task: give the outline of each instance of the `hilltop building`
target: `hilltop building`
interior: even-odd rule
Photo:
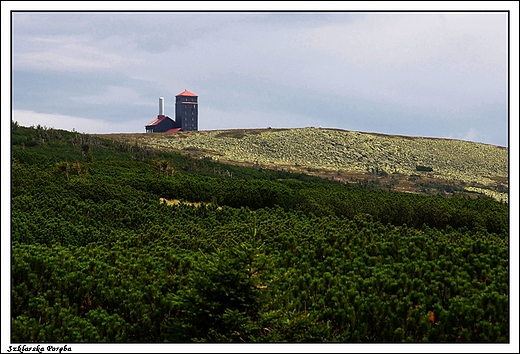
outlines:
[[[187,90],[177,95],[176,98],[175,109],[176,121],[181,129],[187,131],[198,131],[198,108],[197,95]]]
[[[195,131],[198,131],[198,104],[197,100],[198,96],[187,90],[186,90],[176,96],[175,109],[175,119],[165,115],[164,112],[164,97],[159,97],[159,115],[145,126],[146,133],[161,132]]]

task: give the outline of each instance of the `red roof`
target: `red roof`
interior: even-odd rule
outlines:
[[[165,132],[167,133],[173,133],[178,132],[182,130],[182,128],[172,128],[174,129],[170,129]]]
[[[158,115],[157,118],[156,118],[147,124],[146,126],[155,126],[157,125],[166,119],[171,119],[170,117],[163,115]]]
[[[185,89],[183,92],[177,95],[176,94],[176,98],[178,96],[186,96],[197,97],[197,95]]]

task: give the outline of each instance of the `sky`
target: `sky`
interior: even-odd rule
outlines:
[[[280,127],[320,127],[404,135],[452,138],[508,146],[508,17],[506,12],[297,12],[122,12],[12,12],[12,119],[25,126],[38,125],[88,133],[145,132],[144,126],[158,115],[158,97],[165,98],[165,113],[173,118],[175,96],[186,89],[199,95],[199,130]]]
[[[518,2],[290,2],[263,3],[197,2],[25,2],[2,1],[2,236],[9,232],[9,117],[24,126],[38,125],[88,133],[145,132],[144,126],[158,115],[158,97],[165,97],[165,113],[173,118],[175,96],[186,89],[199,95],[199,130],[280,127],[318,127],[414,136],[452,138],[510,147],[510,213],[518,215]],[[9,254],[2,258],[2,328],[9,328]],[[354,351],[388,351],[407,352],[428,351],[428,347],[411,345],[391,348],[355,347]],[[469,350],[473,352],[509,352],[509,347],[473,345]],[[307,346],[297,348],[296,352],[344,351],[346,347],[322,348]],[[506,12],[473,12],[494,9],[511,9],[510,48],[508,44],[508,17]],[[511,259],[511,279],[518,279],[518,259],[517,255]],[[119,10],[115,12],[49,12],[53,10]],[[2,351],[7,350],[8,332],[2,330]],[[2,237],[2,255],[9,250],[9,238]],[[221,347],[222,352],[240,352],[244,347]],[[140,352],[143,346],[125,346],[125,352]],[[518,221],[512,219],[510,233],[518,234]],[[513,317],[511,333],[518,333],[518,317]],[[519,294],[517,281],[511,283],[511,295]],[[512,238],[510,244],[515,256],[519,240]],[[171,347],[154,346],[153,351],[169,352]],[[517,301],[512,301],[512,316],[517,316]],[[10,12],[15,10],[42,10],[46,12]],[[177,10],[219,10],[202,12],[181,12]],[[172,12],[146,12],[142,10],[176,10]],[[513,347],[519,349],[516,336],[512,341]],[[293,353],[290,346],[277,348]],[[437,11],[407,12],[412,9]],[[194,347],[182,347],[186,352],[192,351]],[[515,98],[508,104],[508,93]],[[74,351],[81,352],[82,347],[75,346]]]

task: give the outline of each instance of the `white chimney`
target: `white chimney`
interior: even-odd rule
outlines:
[[[164,99],[163,97],[159,97],[159,115],[164,115]]]

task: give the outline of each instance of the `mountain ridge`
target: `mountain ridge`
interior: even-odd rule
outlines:
[[[508,201],[508,147],[448,138],[419,137],[345,130],[334,128],[306,128],[281,128],[206,130],[194,132],[182,132],[174,134],[162,133],[147,134],[143,133],[97,134],[104,137],[150,147],[175,151],[201,158],[208,158],[227,163],[307,173],[346,182],[370,181],[401,192],[455,194],[455,192],[484,194],[497,200]]]

